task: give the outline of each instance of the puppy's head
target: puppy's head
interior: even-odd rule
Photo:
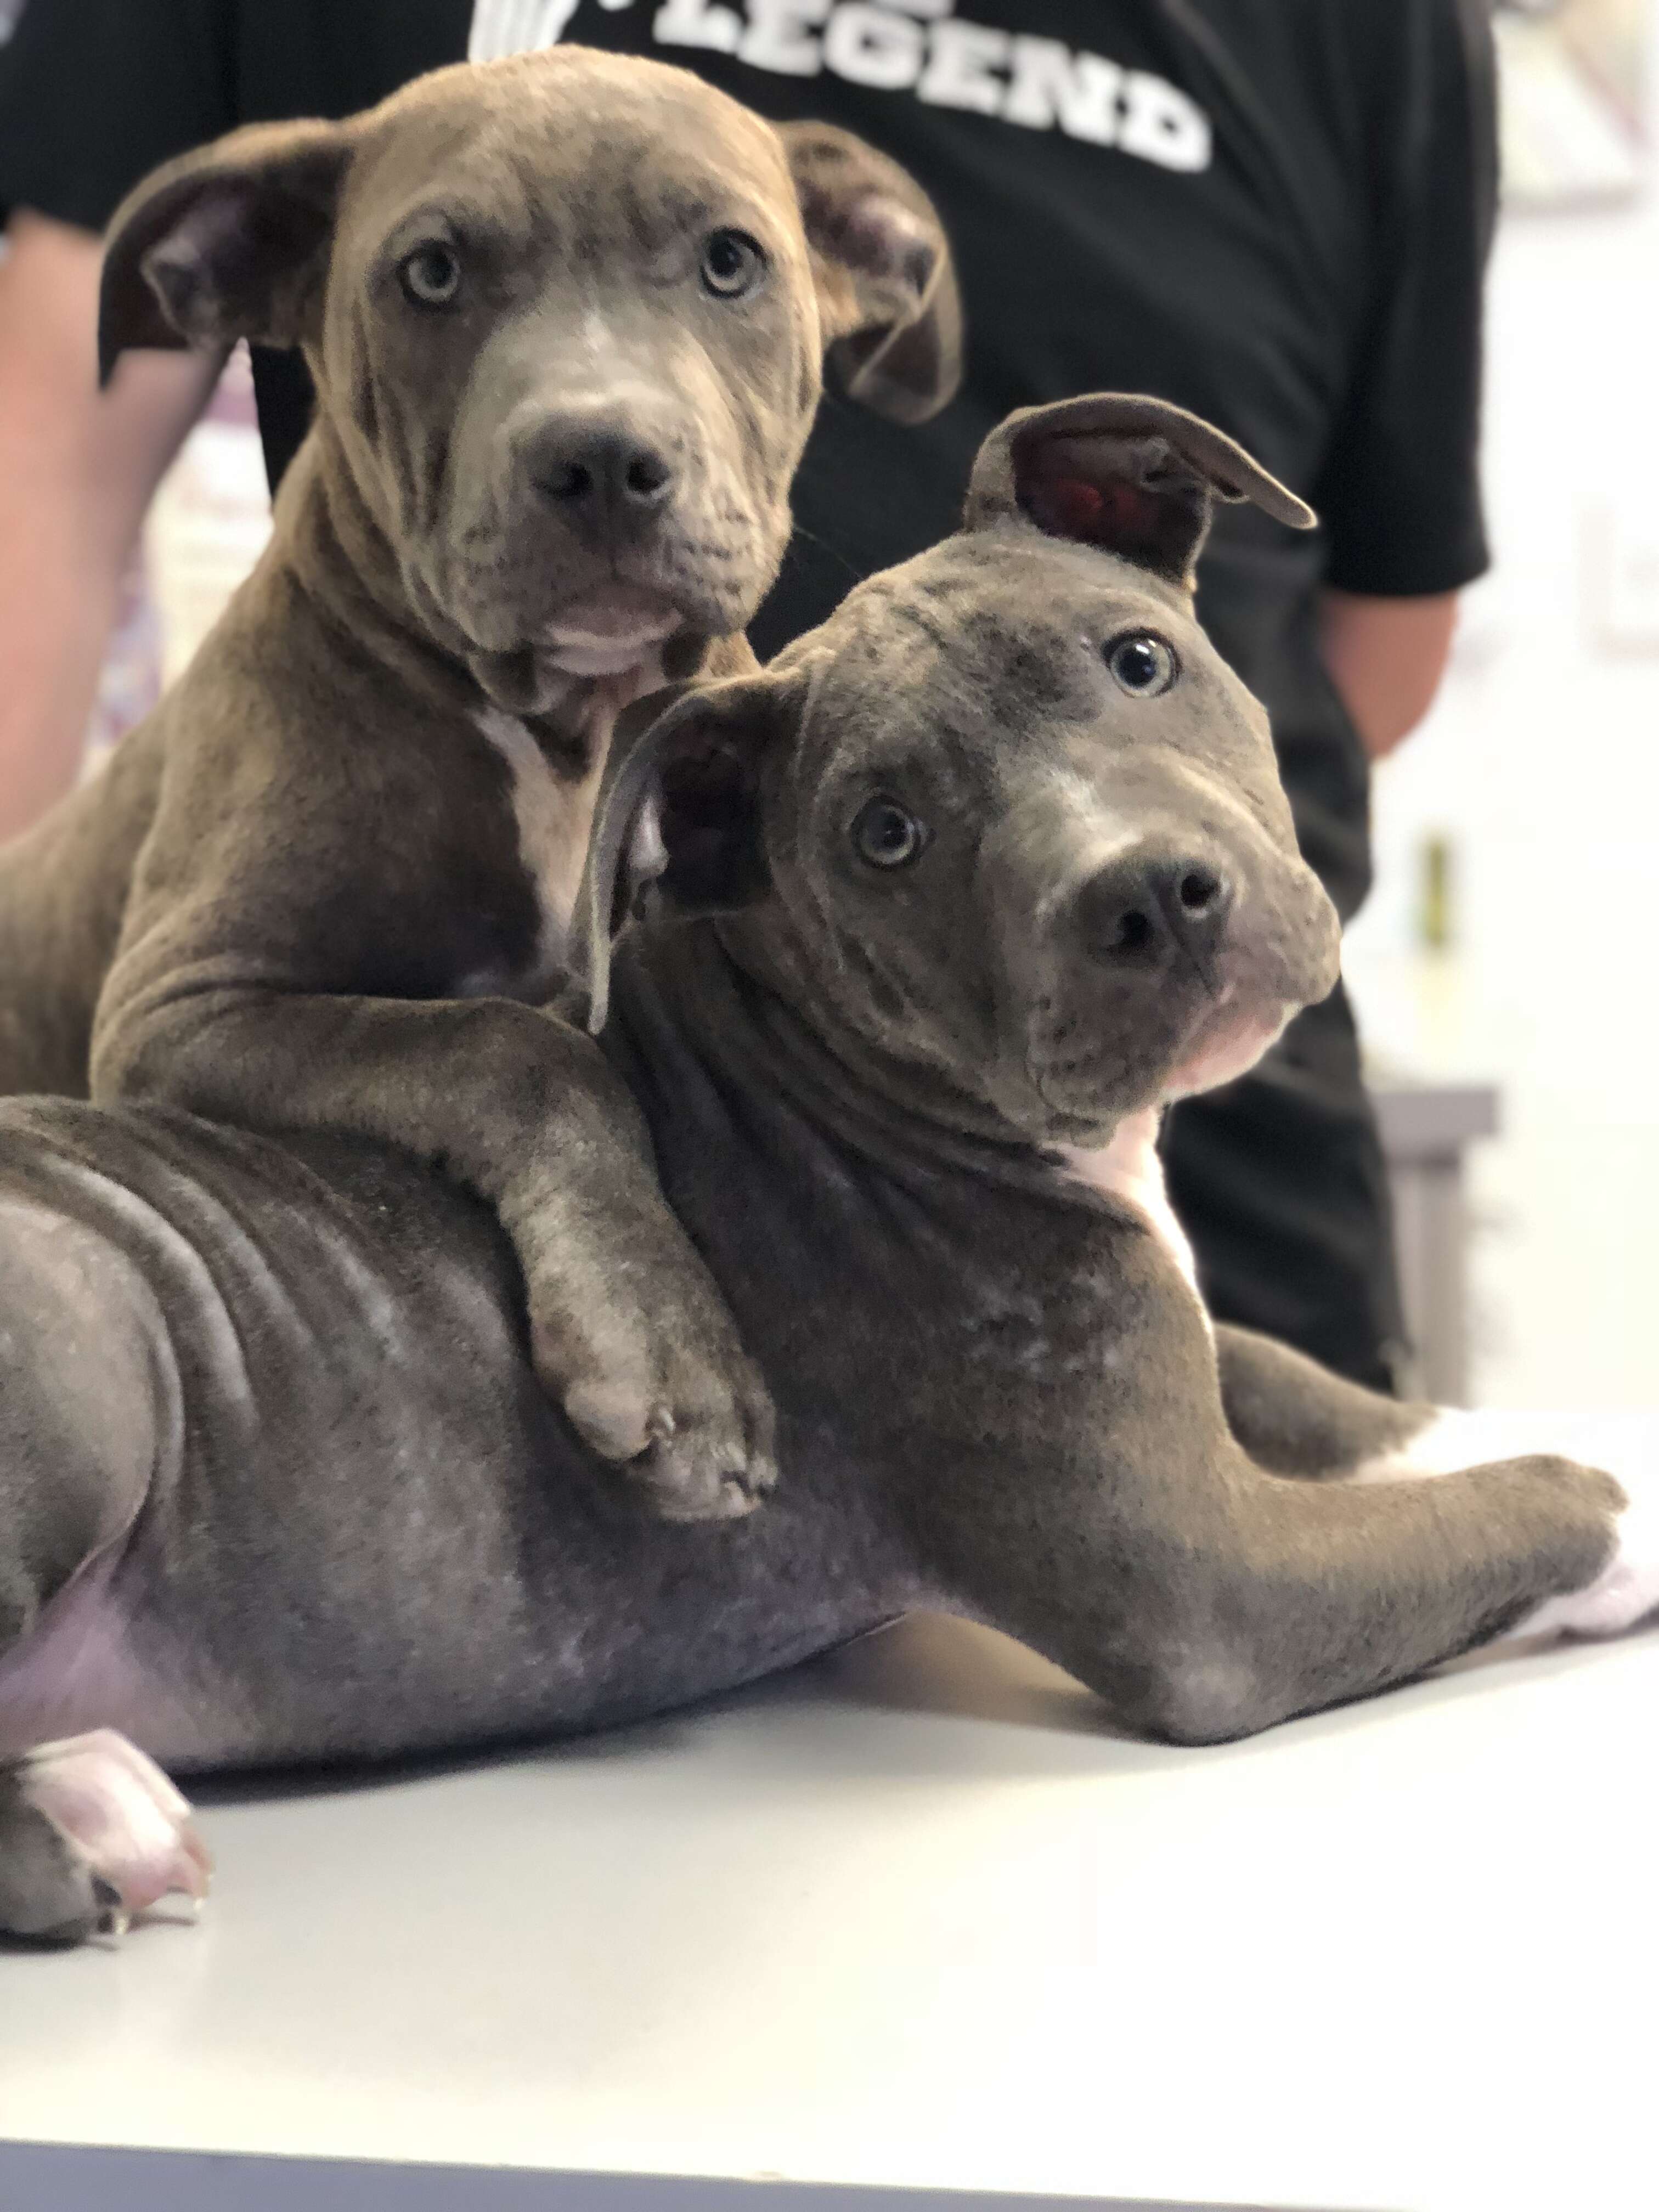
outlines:
[[[817,125],[775,128],[688,73],[650,62],[563,47],[498,63],[440,70],[349,121],[253,126],[167,166],[133,192],[108,233],[100,315],[104,374],[125,347],[252,341],[304,347],[328,431],[395,559],[407,599],[442,643],[467,659],[495,703],[521,712],[545,704],[564,679],[635,668],[676,632],[702,638],[742,629],[775,574],[789,530],[787,489],[819,397],[825,355],[851,393],[896,419],[921,420],[950,398],[958,374],[960,317],[947,248],[931,204],[902,172],[850,136]]]
[[[740,927],[809,1019],[937,1098],[941,1087],[1036,1143],[1095,1144],[1126,1114],[1228,1079],[1252,1064],[1296,1009],[1328,994],[1337,976],[1338,921],[1298,852],[1264,713],[1211,647],[1192,613],[1192,571],[1215,500],[1248,498],[1293,526],[1312,520],[1304,507],[1217,431],[1160,401],[1103,396],[1016,415],[981,449],[960,534],[856,590],[835,616],[757,678],[685,690],[669,704],[642,702],[618,737],[589,855],[585,934],[595,1019],[603,1020],[607,931],[629,896],[628,868],[654,876],[655,901],[678,913],[750,911]]]

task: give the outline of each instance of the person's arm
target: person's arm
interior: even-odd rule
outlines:
[[[1450,649],[1459,590],[1483,573],[1488,560],[1478,475],[1485,267],[1492,237],[1497,178],[1495,85],[1486,0],[1381,0],[1343,15],[1355,71],[1354,112],[1375,118],[1352,158],[1369,173],[1375,198],[1370,311],[1356,337],[1352,381],[1314,499],[1327,528],[1328,562],[1319,619],[1324,659],[1370,758],[1386,756],[1422,718],[1435,694]]]
[[[1416,597],[1380,598],[1328,588],[1321,594],[1320,624],[1322,654],[1367,753],[1374,763],[1392,751],[1426,714],[1445,671],[1455,629],[1459,596],[1455,591]]]
[[[155,486],[210,392],[219,363],[196,355],[150,353],[125,356],[107,392],[97,390],[95,340],[100,245],[91,234],[20,209],[7,228],[8,249],[0,261],[0,841],[21,830],[73,784],[123,574]]]

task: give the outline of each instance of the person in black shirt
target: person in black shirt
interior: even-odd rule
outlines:
[[[1444,662],[1455,594],[1486,565],[1476,471],[1481,290],[1496,171],[1489,36],[1478,0],[30,0],[0,61],[0,204],[30,222],[97,229],[137,178],[172,154],[246,120],[353,112],[427,67],[568,39],[684,64],[772,118],[824,117],[860,133],[910,168],[944,212],[958,258],[969,322],[967,374],[959,400],[919,431],[828,402],[797,480],[797,538],[751,635],[762,656],[823,616],[855,579],[915,552],[952,528],[972,455],[988,428],[1015,406],[1103,386],[1159,393],[1222,425],[1321,512],[1322,530],[1300,540],[1245,509],[1225,514],[1203,560],[1200,612],[1220,648],[1268,708],[1304,849],[1346,919],[1369,888],[1368,763],[1421,715]],[[1164,1141],[1171,1189],[1217,1316],[1261,1328],[1373,1386],[1390,1387],[1402,1350],[1386,1184],[1348,1004],[1341,994],[1302,1017],[1253,1075],[1172,1110]],[[262,433],[273,483],[304,433],[310,399],[297,356],[255,357]],[[173,380],[149,425],[159,449],[200,400],[190,363],[142,364]],[[0,266],[0,409],[4,406],[9,323]]]

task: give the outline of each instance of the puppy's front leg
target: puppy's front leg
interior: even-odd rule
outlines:
[[[1412,1440],[1433,1425],[1437,1410],[1430,1405],[1389,1399],[1333,1374],[1299,1352],[1248,1329],[1218,1322],[1213,1332],[1222,1397],[1229,1428],[1255,1465],[1278,1474],[1316,1480],[1346,1477],[1364,1465],[1407,1451]]]
[[[647,1133],[633,1100],[592,1041],[554,1016],[510,1000],[410,1001],[250,988],[225,960],[204,960],[133,988],[118,963],[94,1034],[93,1097],[161,1099],[222,1121],[277,1132],[331,1128],[396,1144],[467,1184],[496,1210],[525,1272],[533,1364],[588,1446],[606,1459],[625,1462],[655,1509],[670,1519],[729,1517],[749,1510],[774,1481],[772,1406],[715,1284],[659,1193]]]
[[[1526,1411],[1449,1408],[1386,1399],[1330,1374],[1299,1353],[1251,1332],[1218,1325],[1216,1345],[1224,1406],[1231,1432],[1257,1466],[1283,1475],[1370,1483],[1408,1480],[1534,1455],[1566,1455],[1583,1465],[1604,1468],[1616,1478],[1631,1502],[1620,1516],[1619,1549],[1595,1583],[1552,1599],[1543,1610],[1510,1632],[1519,1635],[1619,1633],[1659,1603],[1659,1417],[1620,1412],[1548,1413]]]
[[[1547,1412],[1504,1408],[1431,1408],[1407,1442],[1370,1457],[1352,1471],[1352,1480],[1361,1485],[1409,1483],[1451,1474],[1472,1464],[1539,1453],[1570,1455],[1577,1462],[1605,1468],[1616,1480],[1629,1502],[1619,1516],[1617,1547],[1593,1581],[1562,1592],[1508,1632],[1514,1637],[1533,1638],[1565,1633],[1593,1637],[1620,1633],[1659,1607],[1659,1417],[1650,1412],[1620,1410]]]
[[[1176,1407],[1176,1420],[1104,1435],[1092,1483],[1077,1462],[957,1499],[948,1587],[992,1623],[1044,1652],[1098,1692],[1125,1723],[1164,1740],[1199,1743],[1245,1735],[1291,1717],[1378,1691],[1498,1638],[1579,1626],[1581,1617],[1625,1626],[1659,1602],[1659,1559],[1632,1569],[1640,1528],[1613,1478],[1558,1457],[1525,1456],[1431,1478],[1381,1483],[1289,1480],[1252,1466],[1205,1408]],[[1618,1622],[1604,1613],[1609,1588],[1625,1595]]]

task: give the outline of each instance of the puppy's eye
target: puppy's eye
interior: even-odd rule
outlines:
[[[728,299],[742,297],[755,289],[767,268],[763,251],[753,238],[734,228],[724,228],[714,231],[704,242],[699,274],[705,289],[715,296]]]
[[[1135,633],[1117,639],[1105,649],[1108,666],[1119,686],[1133,696],[1150,697],[1168,690],[1175,680],[1179,668],[1173,650],[1164,641],[1151,634]]]
[[[920,855],[927,837],[922,824],[896,801],[881,796],[868,800],[860,811],[853,825],[853,840],[860,857],[870,866],[890,870],[908,866]]]
[[[450,246],[433,241],[414,250],[400,264],[398,274],[404,293],[415,304],[427,307],[439,307],[451,304],[459,288],[461,270],[459,257]]]

